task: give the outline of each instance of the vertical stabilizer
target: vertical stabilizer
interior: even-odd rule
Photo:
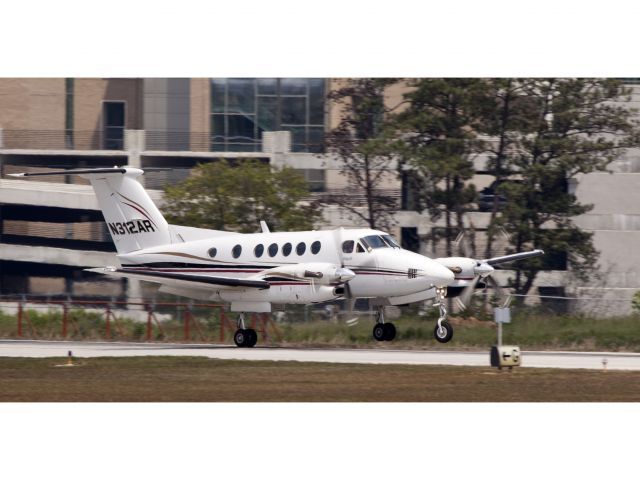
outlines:
[[[68,175],[75,174],[87,179],[91,182],[99,204],[118,253],[123,254],[142,249],[171,243],[170,233],[168,224],[147,193],[136,178],[144,173],[141,169],[126,167],[115,167],[113,168],[80,169],[52,172],[9,174],[18,177],[57,175],[63,174]]]
[[[90,180],[95,192],[109,230],[117,250],[121,254],[155,246],[171,243],[168,224],[143,187],[136,179],[144,171],[127,167],[124,174],[117,175],[109,174],[105,175],[95,174],[81,175]]]

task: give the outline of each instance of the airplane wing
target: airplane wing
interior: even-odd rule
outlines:
[[[544,255],[544,251],[538,249],[527,252],[522,252],[504,256],[491,258],[485,260],[481,260],[481,262],[492,266],[501,264],[525,259],[539,256]]]
[[[202,289],[208,286],[212,286],[223,289],[236,287],[253,288],[261,290],[270,288],[270,284],[263,280],[255,280],[213,276],[180,274],[168,272],[146,271],[132,271],[119,268],[107,267],[105,268],[98,268],[86,269],[86,271],[119,277],[129,278],[147,281],[173,287]]]

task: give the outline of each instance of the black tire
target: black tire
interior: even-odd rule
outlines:
[[[243,329],[238,329],[234,334],[234,341],[237,347],[243,347],[247,346],[247,343],[250,337],[247,333],[247,330]]]
[[[451,325],[446,321],[442,321],[441,325],[442,325],[443,332],[440,332],[437,324],[434,330],[434,336],[437,341],[441,343],[445,343],[449,342],[452,338],[453,334],[453,329]]]
[[[387,341],[391,341],[395,339],[396,335],[396,329],[394,324],[392,323],[386,323],[383,325],[384,331],[384,340]]]
[[[248,338],[246,345],[248,347],[253,347],[256,345],[258,338],[256,331],[252,329],[248,329],[245,331]]]
[[[384,324],[378,323],[377,322],[374,326],[373,331],[373,336],[375,340],[380,341],[384,341],[385,339],[385,331]]]

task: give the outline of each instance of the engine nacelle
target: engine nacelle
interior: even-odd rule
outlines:
[[[274,304],[307,304],[323,302],[334,300],[343,296],[345,291],[339,290],[344,287],[335,287],[324,285],[318,285],[302,284],[300,285],[279,285],[273,286],[269,289],[259,290],[254,289],[246,291],[222,290],[215,291],[212,298],[227,302],[266,302]]]
[[[311,280],[314,284],[323,285],[332,285],[345,283],[356,277],[356,274],[350,269],[338,266],[334,264],[316,262],[318,263],[303,263],[291,265],[285,265],[273,268],[264,273],[262,277],[266,279],[273,277],[279,277]]]

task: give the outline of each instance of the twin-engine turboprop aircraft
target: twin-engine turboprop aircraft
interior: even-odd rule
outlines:
[[[475,279],[489,275],[492,271],[491,262],[455,257],[436,260],[405,250],[387,233],[370,229],[337,229],[328,231],[270,232],[265,223],[261,221],[262,233],[247,234],[169,225],[137,179],[144,170],[128,167],[68,170],[59,172],[11,174],[20,177],[67,174],[76,174],[89,180],[93,187],[116,248],[120,265],[88,270],[100,274],[137,279],[160,284],[160,291],[196,299],[229,303],[231,311],[239,312],[234,341],[238,347],[253,347],[257,341],[257,333],[245,325],[244,314],[248,312],[270,312],[273,305],[290,304],[310,304],[342,299],[370,298],[377,309],[373,335],[376,340],[393,340],[396,334],[395,325],[384,320],[384,306],[406,304],[435,298],[440,308],[440,317],[434,332],[436,340],[444,343],[451,339],[453,331],[446,319],[444,300],[448,286],[465,286]],[[497,259],[502,262],[540,254],[535,251]]]

